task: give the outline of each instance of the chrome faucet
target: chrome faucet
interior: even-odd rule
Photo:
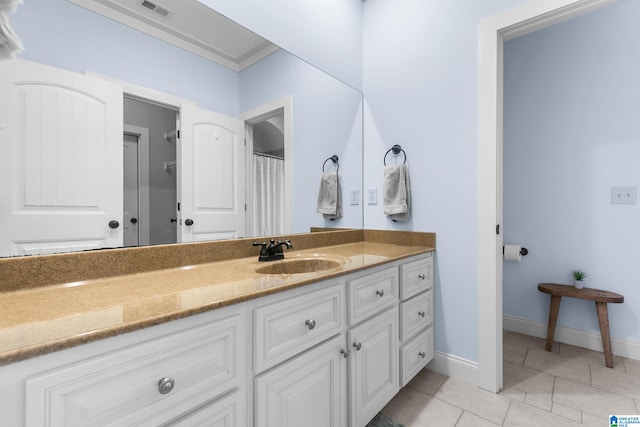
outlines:
[[[290,240],[280,241],[276,241],[272,238],[267,246],[267,243],[260,243],[254,242],[252,246],[261,246],[260,254],[258,260],[262,262],[267,261],[272,261],[284,259],[283,248],[281,247],[286,246],[288,250],[293,247]]]

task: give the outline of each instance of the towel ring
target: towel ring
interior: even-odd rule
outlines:
[[[406,165],[406,152],[402,148],[400,145],[396,144],[386,152],[384,156],[383,161],[383,162],[386,167],[386,159],[387,155],[391,152],[395,155],[397,155],[401,152],[403,153],[404,157],[404,162]]]
[[[337,168],[336,172],[339,172],[339,158],[338,156],[334,154],[334,155],[330,157],[325,160],[322,167],[322,171],[325,172],[325,166],[327,162],[331,160],[336,167]]]

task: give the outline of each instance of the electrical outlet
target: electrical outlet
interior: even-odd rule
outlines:
[[[353,205],[359,205],[360,198],[359,193],[359,189],[355,188],[350,190],[350,204]]]
[[[371,187],[367,189],[367,200],[369,205],[376,205],[377,203],[377,188],[375,187]]]
[[[633,186],[634,187],[611,187],[611,204],[628,204],[635,205],[637,202],[637,187]]]

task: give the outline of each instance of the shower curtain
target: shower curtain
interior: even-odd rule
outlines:
[[[285,230],[284,215],[284,159],[258,153],[254,153],[253,159],[254,179],[253,206],[253,231],[256,236],[274,235],[283,234]]]

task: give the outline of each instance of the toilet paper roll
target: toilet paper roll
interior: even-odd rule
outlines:
[[[504,248],[504,258],[507,262],[508,261],[520,262],[522,258],[521,251],[521,246],[517,245],[505,245]]]

